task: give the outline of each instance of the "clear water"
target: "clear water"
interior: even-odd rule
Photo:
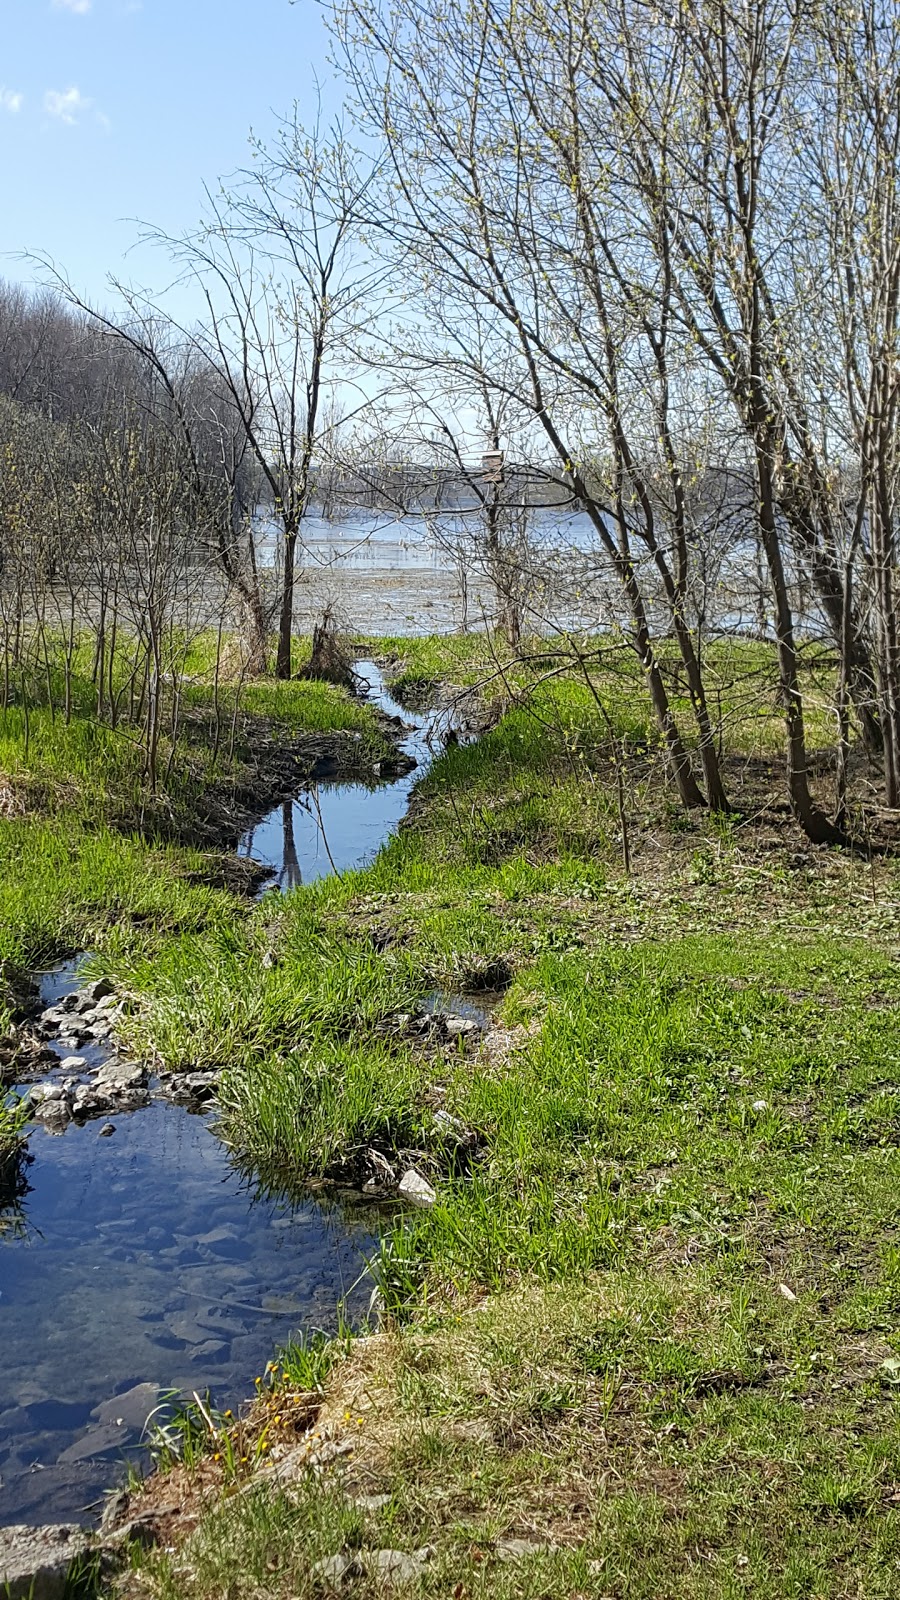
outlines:
[[[411,791],[432,758],[436,737],[434,714],[420,715],[404,709],[387,692],[377,665],[371,661],[358,661],[354,667],[366,686],[367,697],[389,715],[400,717],[406,727],[401,749],[418,763],[415,769],[401,778],[372,787],[359,783],[322,783],[300,793],[293,801],[275,807],[242,837],[238,853],[266,867],[271,875],[266,886],[286,890],[321,877],[367,864],[406,814]]]
[[[360,1280],[376,1232],[371,1213],[349,1199],[335,1204],[262,1198],[238,1172],[204,1118],[157,1100],[149,1108],[115,1119],[115,1136],[101,1137],[99,1120],[52,1137],[39,1128],[32,1134],[28,1185],[15,1226],[0,1239],[0,1524],[84,1519],[93,1503],[121,1477],[123,1459],[138,1451],[143,1425],[163,1390],[210,1392],[223,1408],[245,1399],[277,1346],[306,1326],[332,1326],[342,1296],[357,1315],[366,1311],[372,1283]]]
[[[239,1170],[205,1118],[156,1100],[146,1109],[114,1117],[115,1135],[101,1137],[102,1120],[74,1125],[55,1138],[38,1125],[31,1135],[26,1191],[0,1218],[0,1524],[88,1519],[103,1493],[121,1479],[123,1459],[140,1451],[141,1432],[162,1391],[211,1393],[217,1406],[235,1405],[245,1398],[276,1348],[304,1328],[332,1325],[345,1298],[351,1314],[364,1312],[372,1289],[364,1268],[377,1234],[378,1218],[356,1197],[294,1200],[263,1195]],[[405,712],[388,697],[374,663],[358,664],[372,698],[407,724],[406,748],[420,764],[416,772],[377,788],[333,784],[320,788],[313,812],[305,795],[263,819],[242,842],[241,851],[270,866],[282,887],[366,862],[404,815],[413,783],[431,756],[432,720]],[[79,986],[77,963],[70,962],[43,977],[41,988],[46,1005]],[[103,1059],[103,1046],[78,1049],[91,1066]]]

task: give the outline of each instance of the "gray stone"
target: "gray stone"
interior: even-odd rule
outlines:
[[[363,1576],[363,1570],[357,1556],[349,1554],[338,1554],[318,1560],[310,1570],[310,1576],[322,1583],[336,1588],[348,1579]]]
[[[433,1205],[437,1198],[436,1192],[427,1180],[411,1167],[404,1173],[399,1185],[399,1191],[400,1195],[416,1204],[427,1206]]]
[[[157,1384],[148,1381],[137,1384],[128,1390],[101,1403],[91,1413],[100,1423],[142,1429],[159,1403],[160,1389]]]
[[[67,1011],[60,1005],[52,1005],[44,1010],[40,1015],[39,1021],[44,1026],[50,1028],[57,1028],[62,1023],[68,1020]]]
[[[121,1519],[127,1510],[130,1498],[127,1490],[119,1489],[110,1492],[105,1501],[101,1518],[101,1531],[111,1530]]]
[[[73,1112],[81,1121],[108,1110],[108,1103],[105,1097],[97,1095],[91,1087],[82,1085],[75,1091],[73,1099]]]
[[[70,1571],[91,1546],[85,1530],[71,1525],[50,1525],[38,1528],[18,1526],[0,1528],[0,1591],[6,1600],[63,1600]]]
[[[60,1070],[67,1072],[79,1072],[85,1067],[86,1063],[85,1058],[80,1056],[69,1056],[60,1061]]]
[[[450,1038],[467,1036],[478,1031],[478,1024],[473,1020],[454,1015],[449,1015],[442,1018],[444,1032]]]
[[[95,1075],[94,1084],[97,1089],[121,1090],[142,1087],[146,1084],[146,1071],[141,1065],[115,1060],[111,1060],[103,1065]]]
[[[504,1563],[512,1563],[534,1555],[546,1553],[551,1547],[520,1538],[507,1538],[496,1541],[495,1552],[498,1560]]]
[[[399,1583],[414,1582],[421,1574],[423,1569],[433,1557],[434,1551],[432,1547],[428,1546],[409,1553],[390,1549],[380,1550],[366,1553],[363,1558],[367,1573]]]
[[[106,1138],[113,1136],[116,1131],[115,1126],[111,1123],[106,1123],[100,1130],[99,1136]]]
[[[103,1542],[104,1554],[111,1558],[117,1551],[118,1547],[136,1543],[148,1548],[156,1544],[159,1538],[156,1521],[165,1515],[177,1512],[177,1507],[162,1507],[151,1515],[138,1517],[130,1520],[121,1526],[104,1535]]]
[[[103,1454],[119,1445],[122,1437],[120,1428],[115,1422],[106,1422],[95,1427],[91,1427],[57,1456],[57,1464],[70,1465],[89,1460],[95,1456]]]
[[[114,986],[108,978],[100,978],[84,986],[75,996],[76,1004],[90,1007],[114,995]]]
[[[35,1109],[34,1114],[35,1120],[40,1121],[50,1132],[62,1132],[72,1119],[72,1110],[66,1098],[43,1101]]]
[[[202,1103],[214,1098],[218,1085],[218,1073],[211,1071],[205,1072],[179,1073],[169,1075],[165,1080],[161,1091],[166,1097],[181,1103],[193,1104]]]

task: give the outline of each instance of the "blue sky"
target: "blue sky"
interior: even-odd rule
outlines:
[[[195,223],[202,205],[202,187],[246,162],[249,130],[265,135],[297,100],[302,119],[315,115],[317,77],[323,85],[323,107],[332,114],[339,100],[327,62],[327,42],[317,0],[137,0],[0,0],[0,171],[3,175],[0,211],[0,277],[27,281],[32,270],[13,256],[27,250],[49,253],[83,292],[102,298],[108,271],[148,284],[163,278],[163,263],[146,250],[127,254],[136,236],[135,217],[175,232]]]

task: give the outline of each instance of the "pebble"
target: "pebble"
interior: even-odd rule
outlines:
[[[80,1072],[86,1065],[86,1061],[84,1057],[72,1055],[64,1058],[60,1064],[60,1070],[67,1072]]]
[[[113,1136],[116,1131],[115,1126],[111,1123],[106,1123],[100,1130],[99,1136],[105,1138]]]

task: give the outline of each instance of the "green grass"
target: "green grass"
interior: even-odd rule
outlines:
[[[23,1128],[27,1119],[27,1110],[19,1098],[11,1095],[0,1097],[0,1168],[18,1149],[21,1142]]]
[[[313,1561],[361,1547],[435,1550],[409,1594],[643,1600],[893,1597],[900,1585],[900,1450],[895,1422],[900,1362],[900,1239],[896,1211],[900,1137],[898,867],[802,848],[791,830],[682,817],[659,793],[644,710],[631,693],[610,704],[615,728],[634,765],[628,797],[636,871],[623,876],[605,722],[582,686],[552,683],[473,747],[448,751],[421,785],[411,820],[369,869],[263,904],[235,931],[210,928],[177,941],[153,968],[130,970],[144,1042],[171,1060],[228,1058],[223,1110],[227,1135],[259,1163],[317,1178],[353,1146],[418,1149],[438,1179],[438,1202],[389,1228],[377,1267],[388,1320],[384,1334],[355,1344],[325,1377],[322,1426],[355,1446],[332,1480],[215,1504],[179,1555],[150,1557],[141,1574],[152,1595],[207,1600],[221,1593],[314,1596]],[[433,987],[473,988],[506,985],[485,1052],[424,1051],[384,1026]],[[479,1134],[480,1153],[467,1175],[444,1162],[432,1132],[436,1089],[441,1106]],[[444,642],[404,651],[417,671],[449,671]],[[503,1537],[530,1540],[534,1553],[512,1564],[497,1559]],[[384,1509],[359,1516],[358,1495],[385,1495]],[[363,1574],[351,1592],[375,1597],[379,1582]]]
[[[514,705],[477,746],[448,750],[420,785],[409,821],[369,868],[251,905],[203,882],[203,857],[65,818],[0,821],[0,961],[11,974],[69,945],[92,945],[132,1002],[126,1026],[133,1050],[168,1067],[223,1065],[221,1131],[269,1181],[320,1179],[366,1148],[419,1153],[438,1189],[437,1204],[387,1221],[378,1270],[386,1324],[377,1338],[300,1341],[283,1354],[284,1381],[320,1397],[322,1435],[353,1442],[339,1469],[280,1493],[262,1487],[212,1500],[185,1548],[141,1557],[139,1591],[158,1600],[304,1600],[322,1592],[310,1569],[319,1558],[363,1549],[432,1547],[435,1554],[406,1592],[420,1597],[653,1600],[890,1600],[900,1589],[900,1241],[896,1202],[900,1165],[900,885],[897,865],[808,848],[785,820],[683,816],[661,782],[655,736],[633,669],[611,657],[596,674],[610,722],[582,680],[538,679],[548,660],[516,669]],[[766,762],[781,749],[767,649],[722,645],[714,663],[733,744]],[[484,1049],[423,1046],[394,1022],[433,990],[503,989]],[[409,689],[434,677],[474,683],[486,667],[483,639],[388,642]],[[437,1105],[477,1134],[477,1155],[464,1171],[434,1131]],[[634,872],[623,873],[615,761],[624,761]],[[532,1554],[505,1564],[497,1541],[526,1539]],[[374,1600],[380,1581],[363,1571],[347,1592]],[[306,724],[336,703],[311,685]],[[87,793],[92,778],[75,745],[67,755]],[[828,663],[810,657],[810,682],[827,679]]]
[[[213,790],[227,796],[229,788],[246,786],[267,742],[292,741],[315,752],[318,741],[339,735],[359,736],[358,755],[365,763],[386,757],[390,750],[371,707],[334,685],[316,681],[260,679],[243,682],[215,676],[216,635],[201,634],[192,639],[173,639],[170,652],[180,683],[177,737],[172,741],[170,706],[166,709],[158,759],[159,796],[147,794],[140,714],[127,690],[133,646],[121,639],[112,678],[120,697],[118,716],[112,727],[108,703],[98,718],[96,689],[91,679],[91,645],[85,637],[74,652],[69,693],[71,714],[66,720],[62,642],[48,648],[48,665],[39,664],[28,681],[26,698],[16,682],[13,701],[0,712],[0,782],[29,810],[105,821],[115,826],[171,835],[187,831]]]
[[[200,635],[180,646],[189,678],[184,685],[182,738],[173,754],[164,739],[160,758],[161,790],[154,798],[147,793],[137,730],[123,723],[114,728],[95,717],[88,645],[82,642],[75,653],[71,719],[62,716],[61,645],[51,660],[52,705],[47,703],[46,680],[38,676],[31,687],[44,701],[0,709],[0,974],[8,979],[87,945],[110,956],[128,951],[133,959],[175,935],[187,935],[202,928],[240,929],[247,905],[203,881],[222,877],[221,863],[176,841],[191,836],[213,797],[251,789],[260,739],[316,749],[337,734],[359,735],[362,762],[384,757],[389,748],[370,708],[335,686],[317,682],[260,680],[242,685],[234,754],[230,756],[230,719],[236,687],[223,682],[218,696],[224,726],[215,755],[212,716],[215,635]],[[120,644],[119,678],[127,676],[128,642]],[[0,1021],[7,998],[0,988]]]
[[[176,932],[215,924],[235,916],[237,908],[233,897],[202,882],[210,869],[208,857],[171,846],[148,847],[146,842],[98,826],[91,830],[74,819],[43,823],[33,819],[0,820],[0,971],[9,978],[86,946],[110,952],[156,942]]]

